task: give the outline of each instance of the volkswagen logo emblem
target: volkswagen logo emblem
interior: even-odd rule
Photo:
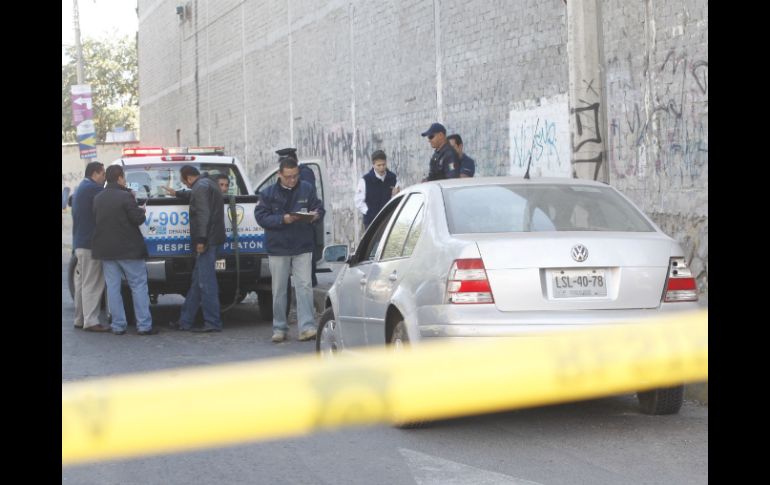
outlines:
[[[587,259],[588,255],[588,251],[586,247],[581,244],[578,244],[571,249],[571,255],[574,260],[578,262],[583,262]]]

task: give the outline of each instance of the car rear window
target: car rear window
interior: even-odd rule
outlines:
[[[124,167],[127,186],[133,190],[138,198],[160,198],[171,197],[161,187],[168,186],[175,190],[188,189],[181,181],[179,171],[183,164],[161,164],[154,164],[130,166]],[[213,177],[219,174],[226,174],[230,181],[228,195],[247,195],[245,185],[236,167],[231,164],[200,164],[190,163],[189,165],[196,167],[201,173]]]
[[[530,185],[492,185],[449,188],[443,190],[449,230],[452,234],[473,233],[579,231],[653,232],[654,228],[649,224],[641,213],[612,188],[580,185],[534,184]]]

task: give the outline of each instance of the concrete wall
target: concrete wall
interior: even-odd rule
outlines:
[[[351,242],[356,237],[353,197],[357,179],[370,167],[369,156],[374,150],[383,149],[404,187],[424,177],[432,150],[420,134],[436,119],[464,137],[466,151],[477,160],[477,175],[523,174],[532,150],[533,174],[570,176],[570,157],[566,6],[562,0],[262,0],[188,0],[185,18],[175,15],[176,0],[139,0],[139,71],[143,144],[222,145],[246,164],[252,181],[278,161],[272,150],[289,145],[298,146],[300,158],[322,157],[326,160],[332,196],[326,206],[335,213],[335,240]],[[707,1],[639,1],[603,0],[600,5],[608,130],[607,148],[611,182],[642,206],[667,232],[683,243],[703,289],[707,289],[707,164],[708,160]]]
[[[67,186],[72,192],[84,178],[85,170],[86,165],[91,161],[98,161],[107,165],[120,157],[123,148],[129,146],[136,146],[140,142],[121,142],[117,143],[96,143],[97,156],[93,159],[80,159],[79,145],[76,143],[62,144],[62,190]]]
[[[682,243],[701,289],[707,291],[708,246],[708,2],[696,0],[628,2],[621,0],[605,0],[603,4],[603,21],[608,117],[608,155],[611,183],[638,203],[664,231]]]

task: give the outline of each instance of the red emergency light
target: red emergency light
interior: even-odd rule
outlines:
[[[161,147],[132,147],[128,148],[123,148],[122,152],[122,156],[125,157],[154,156],[163,155],[165,150]]]

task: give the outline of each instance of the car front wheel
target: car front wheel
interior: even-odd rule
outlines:
[[[323,357],[332,357],[341,350],[341,344],[339,340],[336,322],[332,307],[327,307],[320,318],[316,336],[316,351]]]
[[[405,324],[402,318],[395,326],[389,342],[394,352],[398,352],[402,351],[409,346],[409,339]],[[397,428],[404,429],[413,429],[425,427],[430,422],[423,420],[418,421],[398,422],[393,425]]]

